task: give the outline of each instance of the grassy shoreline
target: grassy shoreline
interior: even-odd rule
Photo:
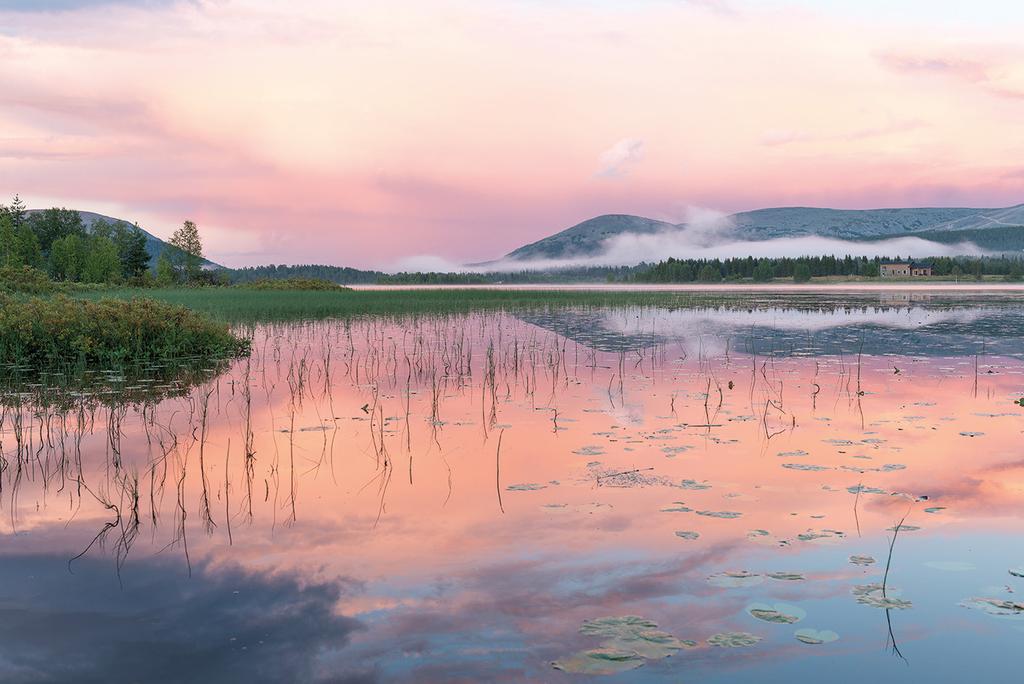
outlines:
[[[143,298],[182,306],[227,323],[351,317],[373,315],[455,314],[476,311],[520,311],[562,307],[666,307],[744,305],[755,302],[768,306],[782,298],[810,307],[843,299],[853,304],[869,306],[893,296],[928,294],[929,290],[886,285],[873,287],[847,288],[834,285],[821,287],[779,284],[775,286],[742,286],[716,285],[707,287],[665,288],[638,286],[615,288],[557,288],[439,287],[421,286],[338,289],[334,291],[262,291],[243,288],[111,289],[77,293],[76,297],[91,300],[113,299],[128,300]],[[956,294],[960,298],[1024,295],[1024,287],[984,287],[977,282],[972,285],[933,290],[938,297]]]

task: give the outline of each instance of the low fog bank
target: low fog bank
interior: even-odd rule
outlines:
[[[764,258],[830,256],[921,258],[947,256],[982,255],[987,253],[972,242],[945,244],[914,237],[903,237],[870,241],[856,241],[818,236],[789,237],[758,241],[745,241],[728,234],[729,226],[720,219],[692,223],[681,229],[649,234],[625,233],[606,239],[599,254],[569,258],[524,260],[505,258],[481,264],[460,264],[437,256],[423,255],[405,258],[385,269],[390,272],[441,272],[484,273],[558,270],[571,268],[633,266],[643,263],[656,263],[671,257],[686,259]]]

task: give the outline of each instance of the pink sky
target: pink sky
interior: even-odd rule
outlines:
[[[138,221],[156,235],[167,236],[187,217],[200,223],[210,257],[227,265],[309,262],[384,268],[416,254],[471,261],[492,258],[599,213],[632,213],[678,221],[694,205],[727,212],[792,204],[856,208],[925,205],[1007,206],[1024,202],[1024,51],[1019,40],[1024,11],[1004,2],[955,3],[908,0],[898,11],[877,0],[802,2],[698,0],[442,0],[420,1],[274,0],[12,0],[0,3],[0,197],[20,193],[32,206],[63,205]]]

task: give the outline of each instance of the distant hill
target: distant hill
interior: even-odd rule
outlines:
[[[907,208],[860,210],[843,210],[802,207],[768,208],[730,215],[724,223],[730,225],[719,234],[730,239],[749,241],[815,235],[851,240],[872,240],[911,235],[943,242],[971,241],[980,245],[997,243],[1012,251],[1024,249],[1024,205],[998,209],[958,208]],[[686,230],[687,223],[673,224],[637,216],[613,214],[595,217],[543,239],[523,246],[509,253],[506,258],[515,260],[558,259],[599,255],[607,238],[626,233],[646,234],[670,230]],[[989,239],[988,230],[1001,233],[998,239]],[[958,239],[944,239],[943,232]]]
[[[159,257],[168,246],[166,242],[140,227],[142,231],[146,236],[146,247],[151,257],[150,262],[151,267],[155,265]],[[102,220],[112,224],[123,223],[134,225],[132,221],[115,218],[88,211],[78,211],[86,230],[91,230],[92,224],[97,221]],[[225,267],[204,258],[203,267],[209,269],[222,269]],[[26,212],[30,215],[39,213],[43,210],[33,209]]]
[[[524,260],[568,258],[591,255],[599,253],[601,244],[606,239],[625,233],[649,234],[675,229],[676,225],[666,222],[637,216],[613,214],[595,217],[539,241],[521,247],[507,254],[508,259]]]

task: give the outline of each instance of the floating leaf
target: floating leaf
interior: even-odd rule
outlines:
[[[643,617],[630,615],[631,616],[608,616],[584,621],[579,629],[579,633],[590,636],[617,637],[627,632],[633,633],[645,630],[653,630],[658,628],[657,623]]]
[[[660,659],[669,657],[687,646],[670,634],[659,630],[645,630],[635,634],[625,635],[618,638],[612,639],[603,645],[607,648],[620,648],[624,650],[631,649],[645,659]]]
[[[831,467],[808,464],[784,463],[781,467],[793,470],[806,471],[814,471],[812,472],[831,470]]]
[[[980,610],[990,615],[998,617],[1006,617],[1024,619],[1024,602],[1013,601],[993,598],[970,598],[960,602],[959,605],[963,607]]]
[[[802,581],[807,578],[801,573],[789,572],[771,572],[765,574],[768,578],[781,581]]]
[[[762,621],[781,624],[793,624],[806,617],[806,612],[798,607],[783,603],[773,604],[754,603],[747,608],[747,612],[752,616]]]
[[[819,645],[833,642],[838,640],[839,636],[836,632],[828,630],[818,630],[806,628],[798,630],[794,633],[795,638],[803,643],[811,645]]]
[[[687,540],[695,540],[699,538],[699,533],[695,531],[676,531],[675,534],[678,537]]]
[[[1022,567],[1013,568],[1008,571],[1010,575],[1016,577],[1020,578],[1024,578],[1024,566],[1020,566]]]
[[[726,632],[712,635],[707,641],[708,644],[715,647],[732,648],[747,647],[755,644],[763,639],[759,636],[745,632]]]
[[[703,490],[710,489],[712,485],[710,485],[705,482],[698,482],[694,480],[685,479],[681,481],[680,486],[681,488],[691,490]]]
[[[845,533],[841,531],[826,529],[820,530],[811,530],[797,535],[797,539],[808,542],[827,541],[845,538]]]
[[[728,519],[733,519],[741,517],[742,513],[730,511],[696,511],[696,514],[701,516]]]
[[[912,602],[897,598],[899,591],[893,588],[886,588],[885,593],[880,582],[864,585],[857,585],[851,590],[858,603],[881,609],[908,609],[912,607]]]
[[[859,485],[847,487],[847,491],[852,494],[874,494],[887,495],[887,492],[879,488]]]
[[[534,483],[527,483],[525,484],[515,484],[507,486],[507,491],[535,491],[545,489],[547,485],[543,485]]]
[[[576,674],[601,675],[611,675],[639,668],[646,662],[641,656],[632,651],[609,648],[599,648],[581,652],[551,663],[554,669]]]
[[[614,616],[593,619],[583,622],[579,630],[581,634],[608,638],[602,645],[604,649],[615,651],[631,651],[646,659],[659,659],[671,656],[679,650],[688,646],[671,635],[658,629],[657,623],[638,616]]]

